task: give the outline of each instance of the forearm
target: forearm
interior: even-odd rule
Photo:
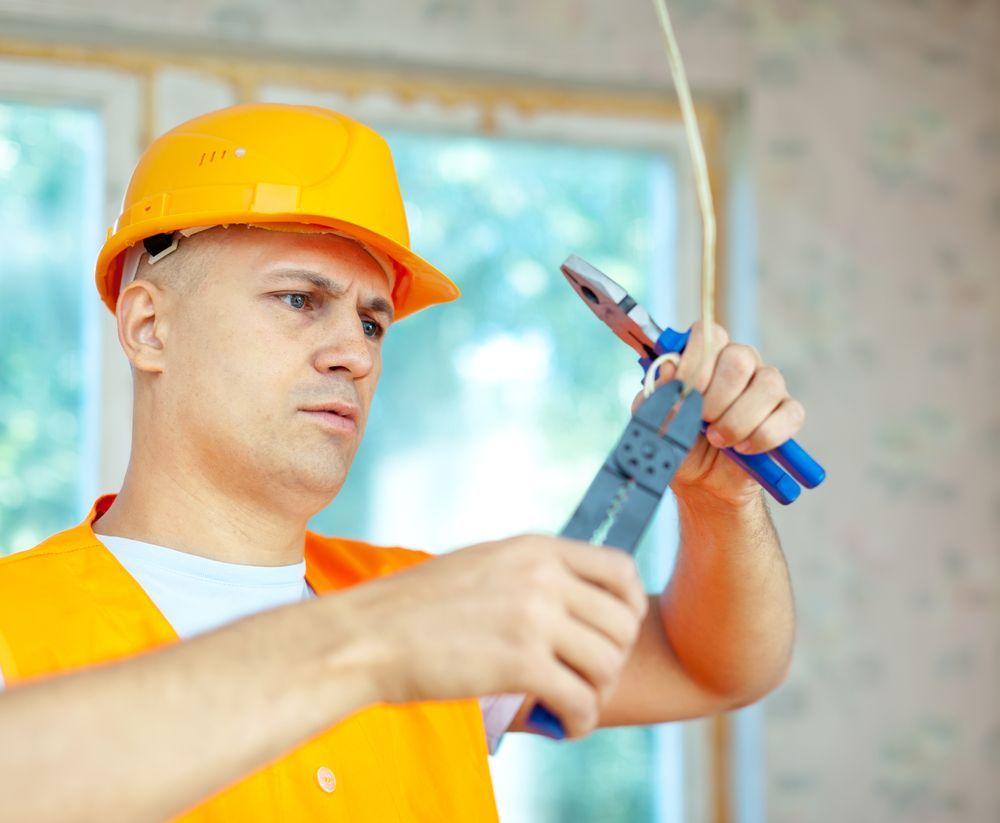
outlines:
[[[332,602],[326,599],[253,617],[209,635],[128,661],[10,689],[0,697],[0,789],[5,815],[16,820],[118,820],[163,819],[178,813],[245,774],[273,760],[299,742],[376,699],[370,676],[356,648],[337,629]]]
[[[790,662],[794,635],[794,604],[789,577],[779,540],[761,495],[741,505],[729,505],[705,495],[700,498],[677,498],[682,541],[674,573],[659,602],[664,628],[674,651],[687,673],[704,687],[744,703],[758,699],[783,680]]]

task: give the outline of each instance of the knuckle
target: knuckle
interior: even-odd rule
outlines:
[[[630,581],[635,576],[635,561],[626,553],[616,549],[610,549],[611,569],[617,580],[623,583]]]
[[[538,593],[527,593],[515,606],[515,616],[518,626],[521,630],[520,636],[522,640],[533,638],[538,627],[548,623],[551,607],[547,598]]]
[[[645,581],[637,575],[636,581],[632,591],[634,603],[636,607],[631,610],[633,618],[638,621],[642,621],[647,613],[649,606],[649,596],[647,592]]]
[[[545,541],[545,536],[537,533],[523,533],[513,537],[510,541],[518,551],[528,551],[537,552],[540,547]]]
[[[757,353],[752,347],[742,344],[729,344],[720,357],[725,358],[727,368],[741,375],[752,374],[757,367],[758,363]]]
[[[785,393],[785,383],[784,378],[779,369],[772,366],[764,366],[757,370],[755,379],[760,381],[762,386],[769,391],[777,393]]]
[[[715,345],[720,347],[728,343],[730,338],[727,330],[721,325],[717,323],[712,323],[712,331],[713,341]]]
[[[773,424],[765,422],[751,436],[749,439],[749,447],[755,451],[766,451],[780,444],[783,438],[779,437]]]
[[[710,426],[708,431],[716,433],[722,437],[722,443],[730,443],[735,435],[735,430],[731,422],[725,418],[716,421]]]
[[[617,679],[623,662],[622,655],[611,647],[602,653],[597,672],[600,687],[607,687],[613,684]]]
[[[593,731],[598,725],[600,704],[599,695],[594,692],[586,702],[582,722],[582,726],[585,732]]]
[[[582,691],[580,695],[572,700],[568,708],[570,723],[576,737],[585,734],[597,727],[599,703],[598,695],[595,691],[587,689]]]
[[[793,425],[800,427],[805,424],[806,412],[804,405],[798,401],[793,399],[788,402],[787,408],[787,412]]]
[[[522,583],[528,591],[533,593],[542,592],[551,592],[556,583],[559,576],[559,568],[550,556],[534,554],[525,558],[525,567],[522,571],[523,578]]]
[[[639,636],[648,607],[643,609],[642,614],[631,621],[629,628],[629,646],[631,646],[635,643]],[[649,602],[645,597],[643,603]]]
[[[622,552],[615,552],[620,555],[617,561],[617,568],[615,569],[616,581],[626,593],[640,584],[638,568],[633,558]]]
[[[620,648],[627,648],[633,643],[635,629],[631,611],[626,614],[622,614],[611,629],[613,636],[613,642]]]
[[[528,653],[519,653],[511,656],[508,666],[508,671],[513,683],[523,691],[533,691],[536,684],[537,674],[540,668],[535,659],[535,655]]]

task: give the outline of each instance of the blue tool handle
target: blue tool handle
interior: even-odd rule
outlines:
[[[560,720],[541,703],[536,703],[531,712],[528,719],[528,724],[535,730],[544,735],[553,739],[560,740],[565,739],[565,732]]]
[[[726,454],[738,463],[780,502],[787,504],[797,498],[801,490],[791,478],[807,488],[814,488],[825,480],[825,469],[806,452],[793,438],[768,453],[787,471],[787,475],[765,455],[741,455],[731,449],[725,449]],[[682,353],[690,337],[690,331],[680,332],[668,328],[660,334],[657,345],[664,353],[671,352]],[[639,361],[647,368],[651,361],[644,359]]]
[[[759,483],[775,500],[784,505],[788,505],[798,498],[801,492],[801,487],[767,454],[742,454],[731,448],[724,448],[724,453],[739,465]]]
[[[794,439],[790,439],[783,444],[770,452],[771,456],[784,467],[787,472],[798,481],[801,485],[811,489],[822,483],[826,475],[825,469],[812,458]]]

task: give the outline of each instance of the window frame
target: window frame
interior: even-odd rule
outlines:
[[[104,184],[100,197],[101,214],[93,217],[94,223],[112,224],[118,213],[120,199],[139,154],[141,116],[141,84],[137,79],[106,68],[70,66],[14,57],[5,57],[0,50],[0,98],[27,103],[86,107],[95,110],[102,121],[103,142],[102,173]],[[97,431],[97,437],[84,440],[82,483],[80,506],[87,510],[100,490],[119,487],[127,463],[131,422],[131,378],[120,352],[114,320],[95,298],[84,306],[84,361],[94,363],[96,381],[85,394],[81,431]],[[82,252],[92,260],[96,258],[102,234],[94,237],[93,247]]]

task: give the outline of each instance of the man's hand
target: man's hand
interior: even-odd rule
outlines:
[[[507,692],[533,695],[560,717],[569,737],[580,737],[597,726],[602,705],[611,697],[649,604],[633,559],[623,552],[560,538],[528,535],[467,548],[394,575],[366,583],[338,594],[353,635],[371,663],[379,699],[389,702],[452,699]]]
[[[696,497],[700,491],[725,501],[740,504],[758,496],[760,487],[754,479],[719,451],[729,446],[747,455],[770,451],[798,433],[804,423],[805,413],[803,405],[789,395],[780,371],[763,363],[759,354],[753,347],[730,342],[726,330],[716,324],[712,337],[712,355],[696,375],[702,359],[703,339],[702,325],[699,321],[692,326],[691,335],[678,369],[668,362],[660,368],[659,385],[676,378],[693,385],[704,397],[703,418],[710,424],[704,437],[699,439],[670,485],[679,497]],[[643,399],[641,391],[633,402],[633,413]]]

